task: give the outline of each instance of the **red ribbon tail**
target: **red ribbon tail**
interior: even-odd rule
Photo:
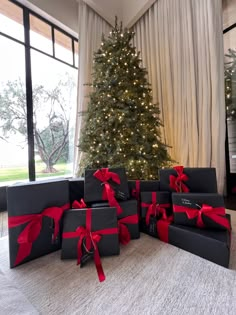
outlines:
[[[17,254],[16,260],[15,261],[14,266],[16,266],[22,262],[26,257],[30,255],[32,246],[32,243],[21,243],[20,245],[19,243],[19,248]]]
[[[97,246],[95,249],[94,256],[94,260],[98,276],[100,282],[103,282],[105,280],[105,276],[102,266],[99,253]]]
[[[126,245],[130,242],[131,239],[129,231],[126,225],[121,223],[119,225],[119,240],[121,244]]]
[[[158,235],[161,241],[168,243],[169,242],[169,238],[168,235],[169,237],[168,233],[169,235],[168,227],[171,223],[172,222],[165,221],[160,219],[160,220],[157,221],[157,227]]]

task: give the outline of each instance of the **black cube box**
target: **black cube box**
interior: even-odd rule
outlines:
[[[139,223],[138,212],[138,204],[136,199],[132,199],[130,200],[118,202],[121,207],[123,211],[122,212],[118,217],[118,221],[122,224],[126,225],[129,231],[131,240],[132,239],[136,239],[140,237]],[[129,220],[133,221],[136,223],[129,223]]]
[[[223,196],[218,194],[196,193],[172,193],[173,210],[174,218],[174,223],[188,226],[192,226],[202,228],[209,228],[225,230],[230,230],[229,222],[226,217],[224,202]]]
[[[224,267],[229,267],[230,249],[230,234],[228,231],[212,230],[202,230],[197,228],[178,225],[176,224],[170,224],[168,229],[169,233],[169,243],[180,248]],[[227,215],[228,219],[230,223],[230,215]]]
[[[184,180],[183,183],[189,190],[188,192],[203,193],[217,193],[217,186],[216,173],[215,168],[185,168],[184,167],[183,172],[188,178],[185,182]],[[161,169],[159,170],[160,182],[160,189],[161,191],[165,191],[176,192],[176,190],[171,188],[170,185],[170,175],[175,176],[177,179],[178,175],[174,168],[171,169]]]
[[[91,227],[91,232],[99,231],[100,230],[115,228],[116,232],[112,234],[102,235],[100,240],[98,243],[98,248],[100,256],[105,256],[118,255],[120,251],[119,244],[118,230],[118,226],[116,212],[116,208],[107,207],[103,208],[92,208]],[[62,246],[61,259],[77,259],[78,253],[77,245],[78,247],[79,236],[69,238],[65,237],[68,232],[74,232],[81,226],[86,227],[86,213],[87,209],[72,209],[66,212],[65,214],[63,226],[63,233]]]
[[[9,244],[10,266],[12,268],[19,264],[29,261],[57,250],[61,248],[62,219],[63,213],[70,208],[69,199],[69,188],[67,180],[49,180],[47,181],[42,181],[26,183],[21,183],[10,186],[7,189],[7,201],[9,225]],[[55,231],[55,222],[52,218],[52,210],[59,223],[59,232],[56,240],[53,240],[53,236]],[[24,259],[19,259],[19,256],[22,251],[26,253]],[[37,229],[39,231],[38,235],[35,235]],[[56,207],[55,210],[51,208]],[[24,237],[20,235],[23,233]],[[32,248],[30,245],[32,242]]]
[[[170,192],[162,192],[159,191],[155,192],[141,192],[141,216],[140,227],[141,231],[147,234],[157,238],[159,237],[157,231],[157,220],[163,218],[163,214],[161,210],[164,209],[165,214],[169,217],[172,213],[171,195]],[[147,215],[149,206],[154,206],[153,210],[155,210],[156,214],[151,214],[149,218],[149,223],[147,223]]]
[[[107,199],[103,199],[103,195],[105,187],[104,182],[105,182],[108,182],[115,192],[115,198],[118,200],[127,200],[129,197],[129,191],[127,179],[125,169],[123,168],[112,168],[108,169],[108,173],[109,172],[117,174],[120,180],[120,184],[119,184],[110,178],[110,179],[103,181],[97,179],[94,175],[96,171],[101,171],[104,175],[107,169],[102,169],[98,170],[94,169],[86,169],[85,171],[84,188],[84,198],[85,202],[95,202],[104,200],[108,200]]]
[[[140,193],[141,192],[159,191],[160,189],[160,181],[158,180],[128,180],[128,184],[130,193],[131,196],[136,197],[136,192]]]
[[[74,201],[79,201],[84,198],[84,179],[82,178],[74,178],[69,180],[69,192],[71,208]]]

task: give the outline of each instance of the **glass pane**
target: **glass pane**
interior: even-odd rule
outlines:
[[[59,31],[55,29],[54,36],[55,34],[55,57],[64,61],[68,63],[73,64],[72,46],[72,42],[71,38]]]
[[[42,54],[36,51],[32,50],[32,72],[33,94],[34,109],[35,143],[36,178],[52,176],[59,176],[72,175],[74,144],[75,112],[76,100],[77,70],[60,62]]]
[[[78,41],[74,41],[74,45],[75,59],[75,66],[78,67],[79,57],[79,46]]]
[[[24,41],[24,37],[23,16],[23,12],[22,8],[7,0],[0,0],[0,30],[1,32],[11,36],[21,41]]]
[[[24,46],[2,36],[0,36],[0,48],[1,52],[0,65],[1,72],[0,81],[0,149],[0,184],[14,182],[14,181],[28,179],[28,156],[27,141],[26,118],[26,106],[25,83],[25,61]]]
[[[225,62],[225,95],[226,109],[227,121],[228,141],[229,155],[230,173],[236,173],[236,27],[225,34],[224,35],[224,40]]]
[[[53,50],[52,49],[52,39],[51,26],[45,22],[38,18],[33,15],[30,15],[30,44],[31,46],[36,48],[51,55],[52,55]]]

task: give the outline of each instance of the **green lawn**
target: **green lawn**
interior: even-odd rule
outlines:
[[[28,179],[28,172],[27,167],[19,167],[15,168],[0,168],[0,183],[2,182],[23,180]],[[59,172],[50,174],[48,173],[43,173],[42,171],[45,167],[46,166],[42,163],[38,163],[37,161],[36,166],[36,178],[41,178],[43,177],[68,175],[68,171],[66,169],[66,164],[64,163],[58,164],[53,167]]]

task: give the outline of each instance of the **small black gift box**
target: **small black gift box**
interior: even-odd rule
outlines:
[[[70,208],[69,199],[68,180],[50,180],[48,181],[42,181],[16,184],[8,187],[7,192],[8,215],[9,231],[9,242],[10,264],[11,268],[61,248],[61,225],[63,213]]]
[[[210,193],[217,193],[217,186],[216,173],[215,168],[185,168],[178,166],[171,169],[159,169],[160,183],[160,191],[181,192]]]
[[[94,169],[89,169],[85,170],[84,194],[84,198],[85,202],[95,202],[105,200],[109,201],[115,198],[117,200],[127,200],[129,197],[129,190],[125,170],[124,168],[113,168],[109,169],[107,168],[103,168],[98,170]],[[114,197],[111,196],[114,195]]]
[[[122,209],[122,213],[118,216],[118,220],[120,236],[120,242],[123,244],[127,244],[129,241],[129,236],[128,239],[125,237],[125,227],[127,227],[130,237],[130,239],[136,239],[140,237],[139,224],[139,220],[137,210],[138,212],[138,207],[137,200],[135,199],[130,199],[132,200],[123,201],[119,202],[119,206],[120,205]]]
[[[190,193],[172,193],[173,210],[174,218],[174,223],[184,225],[190,226],[194,226],[200,228],[209,228],[225,230],[230,230],[230,226],[226,216],[223,196],[218,194]]]
[[[169,217],[172,213],[171,200],[171,196],[170,192],[162,192],[159,191],[155,192],[141,192],[141,220],[140,225],[141,231],[154,237],[158,237],[157,228],[157,220],[163,217],[164,216],[165,218]]]
[[[118,230],[118,226],[116,212],[116,208],[107,207],[103,208],[91,208],[91,216],[90,229],[87,228],[86,221],[86,211],[89,209],[71,209],[65,214],[63,226],[63,233],[62,246],[61,259],[74,259],[78,258],[78,241],[81,237],[75,233],[79,227],[83,227],[91,232],[93,232],[96,234],[101,235],[101,238],[97,244],[100,256],[105,256],[118,255],[120,251],[119,246]],[[103,234],[104,230],[107,234]],[[72,232],[72,235],[68,234]]]
[[[84,198],[84,179],[82,178],[74,178],[69,180],[69,192],[71,208],[74,201],[79,201]]]
[[[124,201],[120,201],[119,204],[122,210],[121,214],[118,215],[119,235],[120,242],[125,245],[129,243],[130,239],[136,239],[140,237],[139,225],[138,210],[138,203],[136,199],[129,199],[131,200]],[[105,202],[102,202],[98,203],[92,203],[91,206],[92,208],[103,207],[109,207],[109,204]]]
[[[228,267],[229,263],[230,251],[230,234],[228,231],[212,230],[206,230],[174,224],[169,224],[168,231],[169,243],[182,249],[206,259],[224,267]],[[230,215],[227,215],[227,218],[230,225]]]
[[[130,194],[132,197],[136,197],[136,193],[140,194],[140,192],[146,192],[155,191],[159,191],[160,189],[160,181],[158,180],[128,180],[128,184],[130,192]]]

